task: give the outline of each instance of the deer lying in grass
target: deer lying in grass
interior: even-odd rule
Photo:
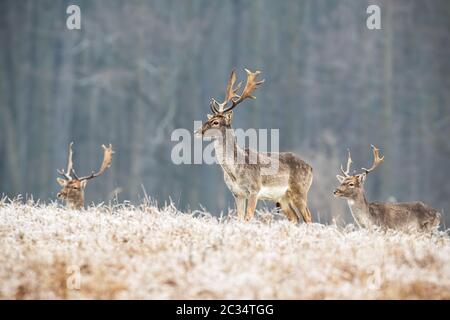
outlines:
[[[210,105],[213,115],[208,115],[208,119],[195,133],[200,136],[214,139],[215,155],[223,170],[225,183],[234,196],[235,200],[238,218],[242,220],[252,220],[258,199],[270,200],[276,203],[283,211],[290,221],[298,223],[300,215],[305,222],[311,222],[311,215],[307,205],[307,194],[313,180],[312,167],[295,154],[291,153],[263,153],[247,148],[241,148],[237,143],[235,134],[231,126],[233,114],[232,110],[247,98],[256,99],[252,94],[264,81],[257,81],[260,71],[252,72],[246,69],[247,77],[246,84],[241,94],[237,93],[240,88],[241,82],[236,87],[236,72],[232,71],[227,87],[225,99],[221,104],[212,98]],[[276,161],[278,169],[268,175],[265,170],[272,161]],[[257,161],[249,161],[253,158]]]
[[[97,173],[92,172],[90,175],[82,177],[77,176],[73,167],[73,149],[72,151],[73,142],[69,144],[68,159],[67,170],[58,170],[58,173],[64,178],[57,178],[57,181],[63,189],[56,195],[61,199],[65,201],[68,208],[78,210],[84,207],[84,193],[88,181],[101,175],[110,167],[111,163],[112,155],[114,152],[111,144],[107,147],[102,145],[104,152],[103,160],[100,169]]]
[[[395,203],[386,203],[368,202],[365,197],[364,190],[364,183],[367,176],[384,161],[384,156],[379,158],[379,149],[372,145],[373,153],[373,163],[370,169],[362,169],[363,173],[351,175],[349,173],[352,162],[350,151],[348,151],[348,157],[346,170],[341,169],[344,176],[338,175],[336,176],[341,184],[334,192],[335,197],[342,197],[347,199],[353,218],[359,227],[371,228],[376,226],[387,229],[430,231],[439,225],[440,221],[440,213],[434,209],[421,202]]]

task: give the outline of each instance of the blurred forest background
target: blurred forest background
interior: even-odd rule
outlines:
[[[171,199],[183,210],[193,210],[202,205],[217,215],[234,204],[218,165],[174,165],[171,161],[171,133],[176,127],[194,131],[193,120],[205,120],[211,96],[222,99],[230,70],[236,66],[240,78],[244,78],[243,67],[262,70],[266,82],[257,93],[257,100],[244,103],[234,113],[234,128],[280,128],[280,151],[295,151],[314,167],[315,177],[309,200],[315,222],[352,221],[344,201],[333,198],[332,191],[338,183],[335,177],[341,164],[346,161],[346,148],[351,147],[356,169],[371,163],[370,143],[377,145],[386,157],[384,164],[367,179],[366,188],[369,200],[423,201],[445,212],[447,227],[450,222],[450,2],[446,0],[421,1],[417,0],[378,1],[316,0],[301,1],[245,0],[210,1],[206,0],[165,0],[153,1],[85,0],[68,1],[32,0],[1,0],[0,5],[0,192],[11,197],[21,194],[47,201],[57,197],[56,169],[65,167],[68,142],[75,141],[75,168],[79,174],[87,174],[99,167],[102,155],[101,144],[112,143],[116,151],[111,169],[102,177],[87,185],[87,202],[139,200],[145,192],[161,204]],[[66,7],[75,3],[81,7],[81,30],[67,30],[66,25]],[[378,4],[381,8],[382,30],[368,30],[366,26],[368,4]]]

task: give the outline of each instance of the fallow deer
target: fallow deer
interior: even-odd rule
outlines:
[[[242,83],[236,85],[236,74],[234,69],[231,73],[227,86],[225,100],[220,103],[212,98],[210,106],[213,115],[208,115],[208,119],[196,132],[197,136],[210,138],[214,140],[215,156],[223,170],[225,183],[234,196],[238,218],[242,220],[252,220],[258,199],[274,201],[283,211],[290,221],[297,223],[301,216],[306,223],[311,222],[311,214],[307,206],[307,195],[313,180],[312,167],[294,153],[262,153],[249,148],[243,148],[238,145],[234,131],[231,127],[233,113],[233,109],[246,99],[255,99],[253,93],[265,80],[259,81],[257,79],[261,71],[252,72],[246,69],[247,77],[246,84],[240,95],[238,92]],[[271,170],[263,171],[276,161],[277,171],[267,174]],[[237,159],[244,159],[244,161],[237,161]],[[252,158],[256,161],[248,161]]]
[[[57,194],[58,197],[66,202],[66,206],[71,209],[79,210],[84,207],[84,195],[86,186],[88,181],[101,175],[110,167],[112,158],[113,151],[111,143],[108,147],[101,145],[104,151],[103,160],[100,169],[97,173],[93,172],[89,176],[78,177],[73,168],[73,149],[72,151],[73,142],[69,143],[68,158],[68,162],[66,171],[62,170],[58,170],[58,173],[64,178],[57,178],[57,181],[63,189]]]
[[[368,169],[362,168],[362,173],[350,175],[349,173],[352,162],[350,151],[349,149],[346,170],[341,166],[341,171],[344,176],[338,175],[336,176],[341,184],[334,192],[335,197],[339,197],[346,198],[352,215],[357,225],[360,227],[371,229],[376,226],[385,229],[394,229],[408,231],[414,230],[421,231],[430,231],[438,226],[440,222],[440,213],[436,210],[421,202],[391,203],[367,202],[364,191],[364,183],[368,174],[374,170],[384,161],[384,157],[379,157],[379,149],[372,145],[373,157],[373,165]]]

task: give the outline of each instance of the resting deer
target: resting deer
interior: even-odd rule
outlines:
[[[368,202],[365,197],[364,190],[364,183],[367,175],[377,168],[384,160],[384,156],[380,158],[379,153],[379,149],[372,145],[373,153],[373,163],[370,169],[363,168],[363,173],[349,175],[352,162],[351,155],[349,150],[346,170],[341,169],[344,176],[338,175],[336,176],[341,184],[334,192],[335,197],[342,197],[347,199],[353,218],[359,227],[371,228],[377,226],[384,229],[389,228],[403,230],[415,230],[430,231],[439,225],[440,220],[440,216],[439,212],[421,202],[395,203],[386,203]]]
[[[103,160],[100,169],[97,173],[92,172],[90,175],[82,177],[77,176],[73,167],[73,149],[72,151],[73,141],[69,145],[67,170],[58,170],[58,173],[64,178],[57,178],[57,182],[61,185],[62,189],[57,195],[57,197],[65,201],[68,208],[78,210],[84,207],[84,193],[88,181],[101,175],[110,167],[113,151],[111,144],[107,147],[102,145],[104,152]]]
[[[237,143],[234,131],[231,127],[233,112],[235,107],[248,98],[255,99],[252,94],[264,81],[257,81],[260,71],[252,72],[246,69],[247,77],[246,84],[241,94],[237,94],[242,84],[236,85],[236,74],[233,69],[228,82],[225,100],[220,103],[212,99],[210,105],[213,115],[208,115],[208,119],[195,133],[200,136],[214,139],[215,155],[223,170],[225,183],[234,196],[238,218],[242,220],[252,220],[258,199],[274,201],[283,211],[290,221],[298,223],[300,215],[305,222],[311,222],[311,215],[307,205],[307,194],[313,180],[312,167],[293,153],[263,153],[247,148],[241,148]],[[268,174],[264,171],[275,158],[278,168],[275,173]],[[244,159],[244,161],[235,161],[238,159]],[[248,161],[253,158],[257,161]]]

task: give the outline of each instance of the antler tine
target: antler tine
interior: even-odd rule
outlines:
[[[348,153],[347,166],[345,172],[342,166],[341,164],[341,169],[340,167],[342,173],[343,173],[345,177],[349,177],[351,175],[349,175],[351,164],[353,163],[351,157],[350,149],[347,149]]]
[[[64,169],[61,170],[57,169],[57,173],[63,177],[67,180],[72,180],[72,177],[68,174],[65,173]]]
[[[230,78],[228,82],[226,92],[226,96],[224,102],[224,103],[228,103],[231,100],[235,98],[239,98],[239,96],[237,93],[237,92],[240,88],[242,84],[240,81],[236,87],[235,84],[237,79],[235,69],[233,69],[230,75]]]
[[[69,145],[68,158],[68,162],[67,171],[66,169],[67,174],[71,174],[70,173],[73,169],[73,151],[72,149],[73,143],[72,141]]]
[[[213,97],[210,102],[210,107],[213,114],[215,114],[220,113],[219,106],[218,108],[219,104]]]
[[[79,180],[79,178],[76,173],[74,169],[72,169],[70,175],[76,179],[77,180]]]
[[[237,79],[235,69],[233,69],[230,75],[227,85],[226,90],[225,99],[222,103],[217,102],[214,98],[211,101],[212,104],[210,104],[211,109],[215,114],[220,113],[224,113],[225,106],[231,101],[235,98],[239,98],[239,95],[237,93],[241,86],[242,82],[240,82],[236,87],[235,84]]]
[[[107,148],[105,145],[101,145],[104,150],[104,154],[102,163],[100,169],[97,173],[92,172],[92,174],[91,175],[80,178],[78,179],[81,180],[88,180],[94,178],[95,178],[101,175],[111,166],[112,154],[114,154],[111,143]]]
[[[68,160],[67,169],[65,172],[62,168],[62,170],[57,170],[57,172],[68,180],[72,180],[73,178],[71,174],[72,174],[73,170],[73,151],[72,149],[73,143],[72,141],[69,145],[68,150]]]
[[[222,109],[221,112],[224,113],[228,112],[235,108],[241,102],[248,98],[253,99],[257,99],[252,94],[261,84],[265,82],[265,80],[257,81],[257,77],[262,73],[260,71],[252,72],[248,69],[244,69],[247,74],[247,79],[246,84],[241,95],[240,96],[236,94],[237,90],[240,88],[241,84],[240,82],[237,87],[233,89],[231,84],[230,89],[231,90],[227,90],[227,96],[230,100],[226,101],[224,105],[230,101],[233,102],[231,106],[225,109]],[[233,79],[233,73],[235,78],[235,73],[233,69],[231,80]],[[236,101],[232,99],[237,98]],[[232,84],[234,84],[235,80],[234,81]]]
[[[380,159],[379,154],[379,149],[377,148],[373,145],[371,145],[373,152],[373,163],[371,167],[372,168],[366,169],[367,168],[363,168],[361,169],[365,171],[365,174],[367,174],[371,172],[381,164],[384,160],[384,156],[383,155]]]

